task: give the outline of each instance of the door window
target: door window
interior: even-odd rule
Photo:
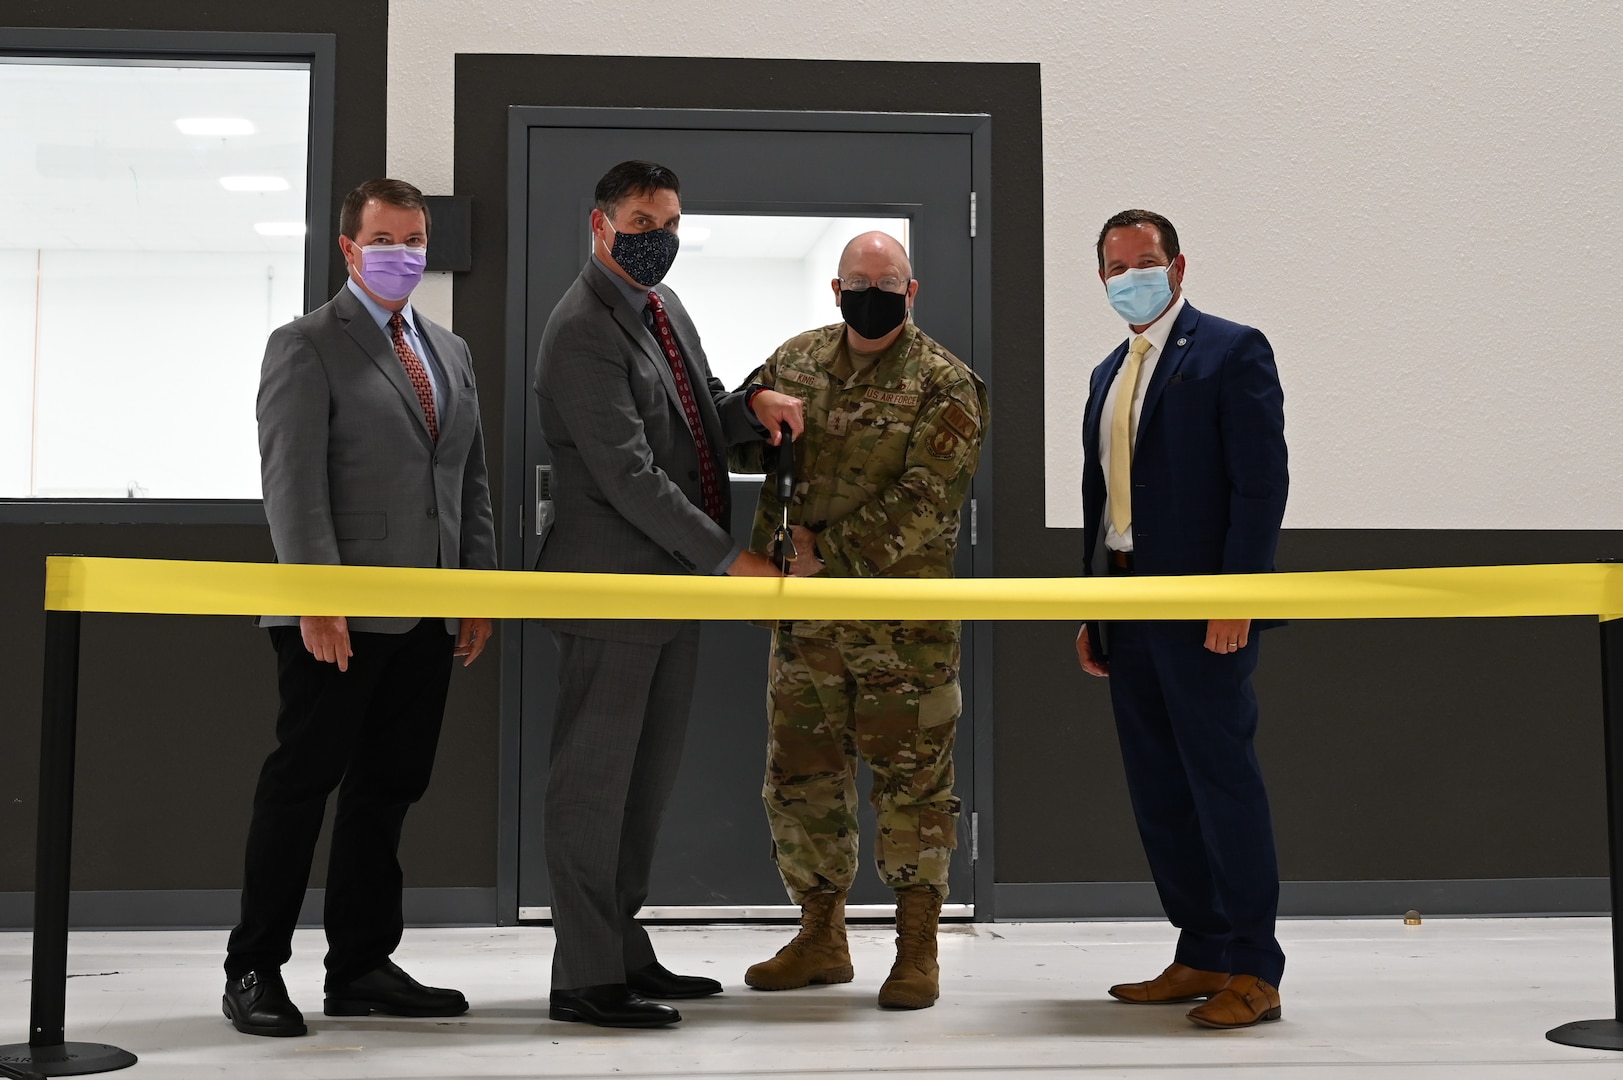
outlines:
[[[700,329],[704,348],[714,375],[734,390],[781,344],[803,331],[842,321],[830,283],[836,275],[841,252],[850,239],[866,231],[883,231],[897,238],[910,253],[910,220],[902,217],[761,216],[740,214],[684,214],[680,225],[681,251],[667,278]]]

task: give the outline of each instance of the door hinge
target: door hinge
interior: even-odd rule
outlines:
[[[972,191],[969,197],[969,234],[971,238],[977,237],[977,193]]]
[[[972,497],[969,502],[969,515],[970,519],[969,538],[971,546],[978,545],[978,501]]]
[[[972,812],[970,816],[970,859],[972,863],[978,861],[978,813]]]

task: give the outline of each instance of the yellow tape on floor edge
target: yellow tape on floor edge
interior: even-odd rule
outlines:
[[[1502,617],[1589,615],[1609,619],[1623,614],[1623,564],[1572,564],[1174,577],[946,579],[774,579],[663,575],[606,575],[375,567],[204,562],[54,556],[47,558],[46,610],[203,615],[274,614],[433,617],[779,620],[786,619],[919,619],[1020,620],[1261,618],[1320,619]]]

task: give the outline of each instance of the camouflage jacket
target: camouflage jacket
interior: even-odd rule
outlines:
[[[897,341],[868,368],[842,380],[835,371],[852,369],[843,322],[807,332],[785,342],[749,380],[804,400],[806,431],[795,445],[795,487],[788,520],[816,531],[826,574],[838,577],[952,577],[962,507],[978,464],[989,409],[984,383],[964,364],[909,321]],[[783,511],[776,494],[775,451],[762,442],[745,448],[732,462],[739,471],[766,472],[749,546],[766,552]],[[796,622],[797,635],[814,630],[810,624]],[[942,623],[941,629],[956,632],[956,625]]]

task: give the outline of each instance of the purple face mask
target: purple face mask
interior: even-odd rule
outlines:
[[[426,246],[394,245],[373,245],[361,247],[361,277],[367,288],[379,297],[391,301],[405,300],[422,278],[426,264]]]

